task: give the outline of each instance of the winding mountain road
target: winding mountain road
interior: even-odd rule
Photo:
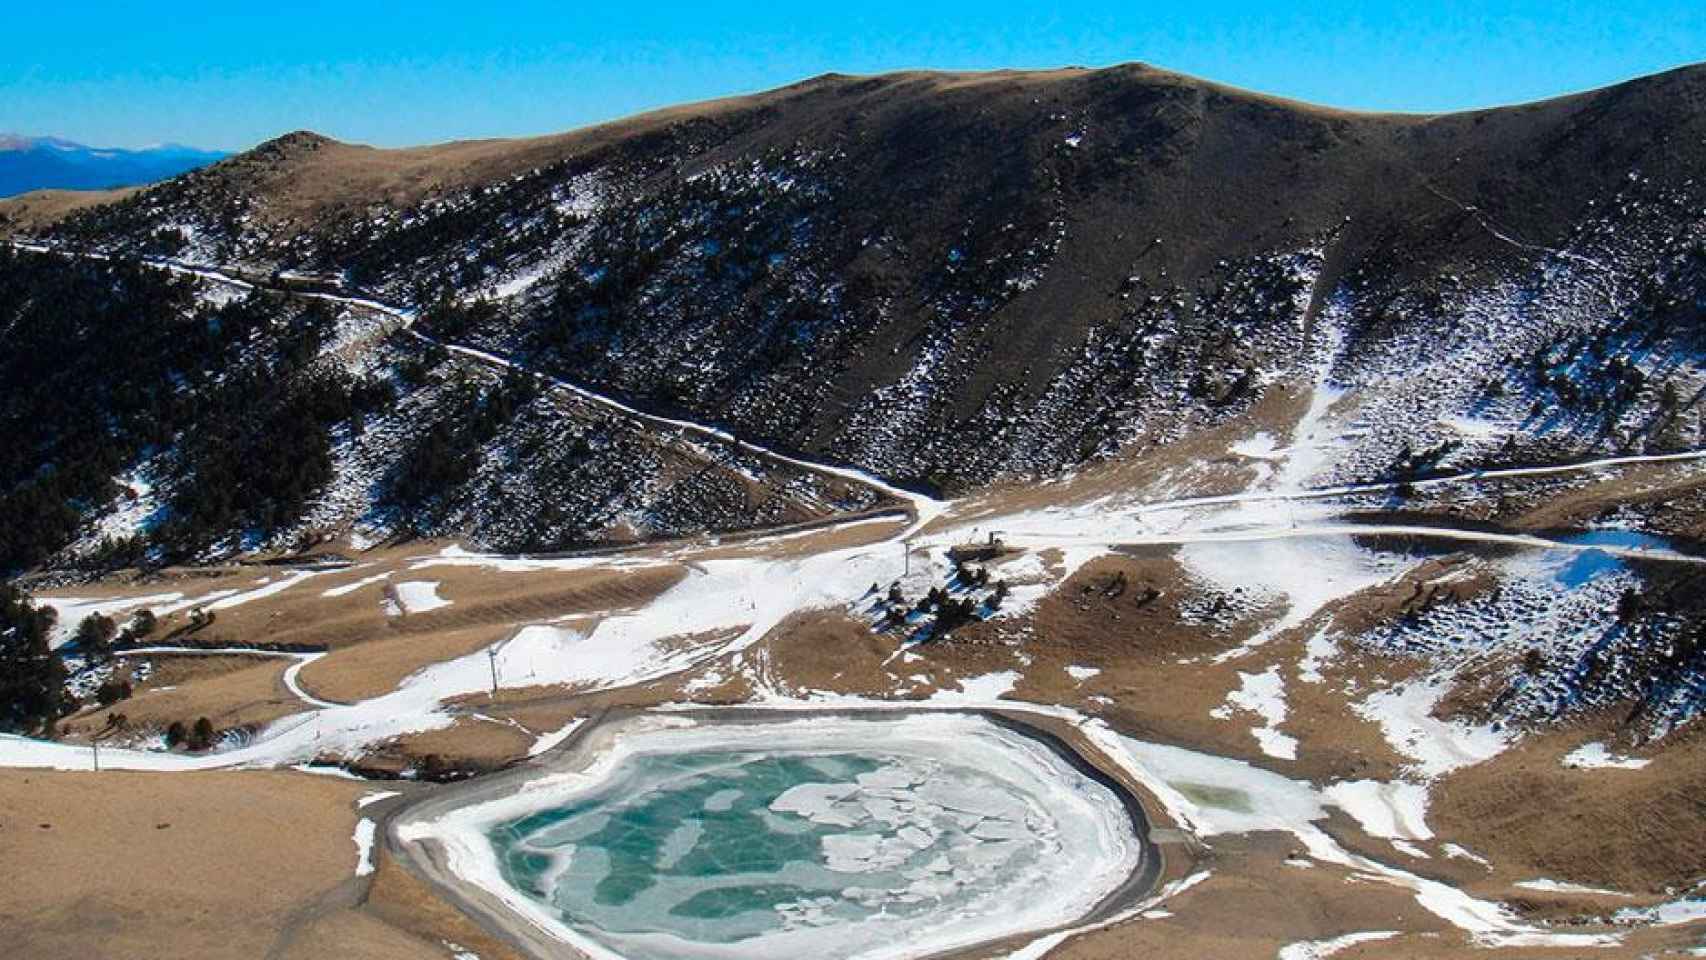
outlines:
[[[186,276],[191,276],[245,290],[261,289],[276,293],[338,304],[351,308],[378,313],[398,321],[402,330],[415,339],[487,365],[530,375],[552,388],[652,426],[689,432],[777,463],[860,484],[908,505],[915,521],[902,536],[922,527],[947,508],[947,502],[895,485],[867,471],[792,456],[742,438],[721,427],[651,413],[562,378],[535,370],[516,360],[487,350],[441,340],[414,328],[419,311],[384,303],[371,297],[300,290],[245,277],[230,269],[153,256],[135,257],[136,262]],[[115,258],[103,253],[72,251],[36,242],[6,241],[8,246],[26,251],[111,262]]]
[[[530,368],[520,361],[486,350],[440,340],[413,328],[419,312],[360,295],[306,291],[247,278],[233,269],[150,256],[134,258],[142,264],[246,290],[258,289],[334,303],[391,317],[413,338],[496,368],[526,373],[557,390],[653,426],[689,432],[779,463],[864,485],[907,505],[913,521],[891,538],[905,542],[950,508],[952,503],[895,485],[865,470],[796,457],[741,438],[724,428],[648,412],[568,380]],[[1317,524],[1308,525],[1102,539],[1024,530],[1004,531],[1011,541],[1023,538],[1033,545],[1106,543],[1110,545],[1165,544],[1359,535],[1391,535],[1579,551],[1596,550],[1618,556],[1703,563],[1706,559],[1674,550],[1570,543],[1526,534],[1508,534],[1449,527],[1394,524]],[[1667,454],[1613,456],[1574,463],[1477,470],[1411,481],[1383,481],[1322,487],[1266,490],[1142,503],[1123,511],[1134,515],[1263,502],[1310,501],[1392,491],[1406,485],[1416,489],[1490,481],[1567,474],[1641,464],[1660,464],[1706,460],[1706,449]],[[107,254],[66,250],[39,242],[7,240],[14,249],[107,261],[115,259]]]

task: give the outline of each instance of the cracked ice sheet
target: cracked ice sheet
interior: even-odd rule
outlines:
[[[1412,891],[1419,905],[1467,933],[1477,943],[1499,946],[1596,947],[1616,945],[1621,939],[1617,934],[1558,933],[1523,923],[1502,904],[1478,899],[1457,888],[1348,852],[1313,823],[1326,817],[1324,796],[1316,788],[1240,761],[1125,737],[1106,725],[1064,706],[1005,701],[963,704],[1054,718],[1072,724],[1106,757],[1147,788],[1175,822],[1201,837],[1273,830],[1297,836],[1313,859],[1366,873],[1370,878]],[[752,707],[786,709],[810,704],[897,710],[916,709],[915,705],[845,695],[804,701],[771,700]],[[1093,929],[1095,925],[1045,936],[1012,956],[1036,959],[1076,932]],[[704,708],[683,704],[675,707],[685,715]],[[1190,879],[1194,882],[1208,877],[1205,872]]]
[[[1046,809],[1057,826],[1058,848],[1033,871],[980,893],[978,908],[913,919],[890,918],[882,924],[883,937],[848,937],[849,926],[786,929],[725,945],[692,943],[693,956],[756,958],[807,956],[891,960],[945,951],[1030,930],[1057,926],[1082,916],[1137,869],[1142,849],[1120,804],[1100,802],[1081,775],[1044,744],[974,716],[951,713],[898,714],[878,720],[825,716],[763,724],[697,724],[688,714],[650,718],[623,732],[582,771],[547,774],[515,791],[453,810],[435,819],[400,823],[397,834],[406,841],[433,840],[439,842],[452,872],[492,894],[542,928],[598,960],[614,960],[621,955],[601,941],[563,925],[559,916],[505,883],[486,833],[495,825],[568,800],[607,781],[626,759],[639,753],[744,750],[874,753],[931,764],[944,756],[970,764],[1024,792],[1031,814]],[[851,837],[826,847],[846,869],[861,870],[886,853],[874,839]],[[780,802],[789,811],[824,816],[847,791],[805,789]],[[989,805],[988,796],[958,797],[949,785],[936,785],[929,796],[944,804]],[[876,793],[912,788],[877,771],[866,788]],[[893,841],[914,849],[928,837],[896,834]],[[872,723],[887,727],[874,741]]]

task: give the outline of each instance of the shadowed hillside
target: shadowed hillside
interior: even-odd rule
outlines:
[[[1361,115],[1277,100],[1131,64],[1102,70],[821,77],[773,92],[669,110],[554,137],[381,151],[296,132],[194,174],[26,230],[67,248],[144,252],[265,273],[284,270],[423,310],[422,328],[442,340],[480,347],[659,412],[689,416],[777,446],[865,466],[895,480],[953,492],[1149,448],[1243,416],[1264,398],[1324,376],[1361,393],[1370,426],[1335,474],[1342,480],[1413,475],[1448,467],[1687,445],[1697,440],[1703,251],[1701,162],[1706,159],[1706,70],[1691,68],[1538,104],[1443,116]],[[1464,418],[1496,421],[1497,430],[1450,429]]]

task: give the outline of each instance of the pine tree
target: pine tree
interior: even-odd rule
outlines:
[[[212,745],[216,731],[208,717],[202,716],[196,720],[193,730],[193,737],[191,741],[191,749],[204,750]]]
[[[64,689],[66,678],[63,661],[49,646],[49,635],[56,620],[55,610],[33,606],[22,592],[9,584],[0,583],[0,729],[28,733],[48,730],[72,705]]]
[[[93,658],[104,659],[110,655],[112,642],[117,632],[117,626],[111,618],[99,613],[93,613],[86,617],[79,625],[75,635],[75,639],[79,650]]]

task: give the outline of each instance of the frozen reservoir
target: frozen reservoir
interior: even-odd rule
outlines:
[[[578,774],[547,775],[501,795],[460,806],[416,829],[446,845],[457,873],[590,956],[645,960],[726,957],[898,958],[923,956],[1013,934],[1063,925],[1085,916],[1129,880],[1140,865],[1142,846],[1125,800],[1046,743],[979,715],[927,714],[714,722],[683,718],[631,725],[603,743]]]

